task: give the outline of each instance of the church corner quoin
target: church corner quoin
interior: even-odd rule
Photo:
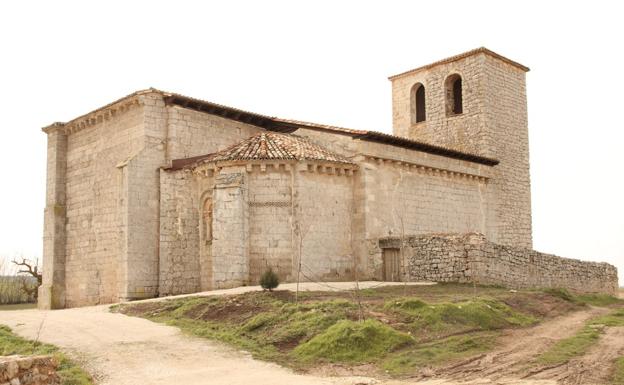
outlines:
[[[618,271],[611,265],[562,258],[532,251],[531,207],[526,89],[525,78],[528,68],[482,47],[390,77],[393,103],[393,135],[271,117],[178,94],[151,89],[136,92],[66,123],[55,123],[43,129],[48,138],[47,179],[44,238],[44,276],[39,297],[39,308],[64,308],[202,291],[257,283],[262,273],[271,267],[282,282],[295,281],[300,261],[307,280],[336,281],[359,279],[475,282],[513,287],[563,287],[578,291],[616,293]]]

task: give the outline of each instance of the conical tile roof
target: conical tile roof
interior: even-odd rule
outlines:
[[[304,160],[338,162],[338,163],[355,164],[345,157],[330,151],[322,146],[314,143],[306,138],[290,134],[282,134],[271,132],[262,132],[225,149],[212,154],[186,159],[174,160],[173,164],[173,168],[186,167],[203,163],[211,162],[245,160],[295,160],[300,161]]]

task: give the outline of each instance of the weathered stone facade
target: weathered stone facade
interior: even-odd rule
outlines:
[[[527,105],[525,76],[528,68],[482,48],[391,77],[393,89],[393,124],[394,134],[497,159],[501,162],[492,169],[488,189],[489,214],[488,228],[484,231],[494,242],[530,248],[532,244]],[[462,78],[461,86],[463,93],[463,112],[459,114],[449,113],[447,106],[446,81],[457,74]],[[415,123],[411,118],[414,101],[411,91],[415,84],[422,84],[425,90],[426,120]]]
[[[500,285],[512,288],[567,288],[578,292],[591,293],[605,293],[616,295],[618,290],[617,268],[606,263],[589,262],[555,256],[520,247],[501,245],[490,242],[481,234],[471,233],[469,234],[441,234],[386,238],[379,241],[378,253],[382,254],[387,249],[403,249],[403,261],[409,280],[418,281],[457,282]]]
[[[508,246],[531,248],[531,220],[525,73],[529,69],[484,49],[479,49],[392,77],[394,135],[274,118],[154,89],[139,91],[67,123],[56,123],[43,129],[48,134],[48,165],[44,239],[44,282],[40,290],[40,307],[54,308],[113,302],[255,283],[268,266],[276,270],[282,280],[294,280],[301,260],[303,275],[315,280],[346,280],[354,277],[382,279],[383,260],[378,256],[379,239],[399,234],[458,233],[482,232],[488,240]],[[415,99],[414,85],[425,87]]]

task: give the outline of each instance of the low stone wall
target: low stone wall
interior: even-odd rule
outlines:
[[[58,363],[52,356],[30,356],[26,357],[16,356],[5,356],[0,358],[0,385],[60,385],[60,379],[56,372]]]
[[[405,237],[405,248],[403,253],[410,281],[463,282],[474,282],[485,284],[501,285],[512,288],[565,288],[576,292],[617,294],[618,288],[617,268],[606,263],[589,262],[555,256],[528,249],[501,245],[490,242],[481,234],[470,233],[468,234],[439,234]],[[384,238],[379,240],[379,248],[384,249],[391,248],[400,249],[401,240],[397,238]]]

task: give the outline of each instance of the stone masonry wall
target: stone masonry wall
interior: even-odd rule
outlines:
[[[291,215],[292,215],[292,173],[283,166],[279,167],[268,166],[265,171],[261,171],[259,166],[255,167],[248,175],[249,187],[249,265],[249,284],[254,285],[258,284],[260,276],[270,266],[282,282],[292,281],[293,251]]]
[[[252,125],[221,117],[176,106],[167,106],[168,141],[167,156],[168,160],[184,158],[208,154],[222,150],[231,145],[250,137],[263,129]]]
[[[66,234],[65,230],[66,220],[66,174],[67,136],[64,132],[58,131],[48,133],[47,144],[46,198],[44,214],[43,249],[43,282],[39,289],[39,307],[43,309],[60,308],[65,307],[65,288]]]
[[[485,138],[483,108],[483,93],[482,80],[484,76],[483,69],[484,55],[474,55],[458,61],[447,63],[403,76],[392,80],[393,126],[393,131],[395,135],[411,138],[439,145],[473,153],[482,153],[485,147]],[[462,77],[463,114],[447,116],[446,108],[445,81],[451,74],[458,74]],[[422,84],[425,88],[426,121],[412,124],[411,90],[413,86],[418,83]]]
[[[125,240],[126,252],[121,254],[120,269],[124,274],[120,279],[119,298],[126,300],[131,299],[151,298],[158,294],[159,244],[159,168],[165,165],[165,151],[167,135],[167,125],[165,105],[161,95],[156,92],[145,92],[138,96],[143,112],[143,128],[140,151],[127,160],[124,171],[127,176],[127,190],[124,214],[127,218]]]
[[[489,56],[485,56],[484,69],[484,112],[486,132],[486,146],[484,150],[491,156],[500,160],[500,164],[493,168],[493,195],[491,199],[495,208],[496,217],[490,222],[491,232],[496,235],[496,243],[532,248],[532,229],[528,123],[525,72]]]
[[[617,271],[615,267],[606,263],[589,262],[555,256],[524,248],[500,245],[487,241],[482,234],[442,234],[411,236],[405,239],[405,253],[408,270],[409,280],[414,281],[458,282],[475,282],[479,284],[501,285],[512,288],[564,288],[579,292],[616,294],[618,289]],[[386,238],[379,241],[379,248],[400,248],[400,238]]]
[[[492,168],[492,182],[486,199],[489,203],[487,238],[502,244],[532,248],[528,134],[525,69],[519,68],[485,53],[478,53],[466,57],[392,78],[393,110],[393,131],[397,135],[498,159],[500,164]],[[447,114],[446,107],[445,81],[451,74],[459,74],[462,79],[463,112],[457,115]],[[412,124],[411,89],[417,83],[424,84],[426,100],[426,121]]]
[[[441,232],[484,232],[486,228],[487,201],[486,196],[488,186],[484,179],[424,169],[394,162],[368,162],[362,165],[360,171],[363,187],[362,197],[364,204],[365,237],[358,252],[366,256],[366,277],[379,277],[381,269],[375,254],[370,254],[364,245],[381,237],[405,234],[423,234]]]
[[[18,356],[6,356],[0,358],[0,385],[58,385],[62,382],[56,372],[59,363],[52,356],[28,356],[24,357]]]
[[[461,233],[474,231],[482,233],[485,229],[487,205],[485,198],[487,186],[485,180],[450,173],[438,170],[431,170],[388,162],[365,162],[362,172],[366,178],[368,206],[367,230],[372,237],[404,233],[411,234],[418,234],[440,232],[456,232]]]
[[[215,187],[213,195],[214,208],[213,215],[212,268],[214,288],[230,288],[247,284],[249,277],[249,262],[248,255],[249,251],[248,230],[249,226],[247,176],[245,167],[233,167],[222,168],[219,173],[215,175]]]
[[[130,106],[126,110],[67,136],[67,149],[65,185],[66,191],[66,220],[65,224],[66,238],[65,276],[66,300],[65,306],[69,307],[118,301],[119,283],[123,278],[119,272],[120,256],[125,253],[124,229],[122,225],[122,206],[127,198],[127,191],[123,181],[123,171],[117,165],[135,155],[143,148],[143,108],[135,104]]]
[[[200,240],[198,228],[200,221],[199,214],[200,204],[197,200],[196,182],[192,173],[187,171],[169,172],[161,169],[160,176],[160,248],[159,279],[159,295],[162,296],[189,293],[200,291]]]
[[[323,166],[313,171],[297,171],[295,177],[295,217],[297,222],[295,226],[299,228],[302,236],[302,270],[310,279],[332,281],[349,280],[353,278],[353,238],[352,234],[353,212],[353,188],[354,178],[352,173],[348,175],[343,174],[337,175],[333,172],[325,172]],[[299,235],[295,234],[293,253],[298,256]]]

